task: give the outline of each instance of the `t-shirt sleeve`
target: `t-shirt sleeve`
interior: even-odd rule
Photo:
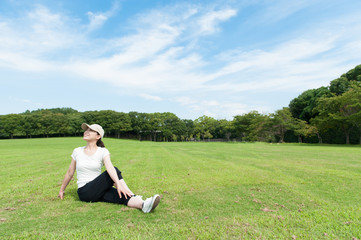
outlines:
[[[110,153],[108,150],[109,149],[103,148],[102,148],[102,159],[103,161],[105,157],[111,154]]]
[[[73,151],[73,153],[71,155],[72,158],[76,161],[77,156],[79,151],[78,152],[78,148],[75,148]]]

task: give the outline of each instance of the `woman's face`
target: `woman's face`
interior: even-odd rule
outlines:
[[[95,131],[89,128],[84,132],[83,137],[83,139],[86,140],[90,141],[93,140],[98,140],[100,137],[100,135]]]

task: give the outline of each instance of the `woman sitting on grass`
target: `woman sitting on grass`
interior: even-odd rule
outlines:
[[[65,189],[72,178],[76,168],[77,173],[78,195],[81,201],[90,202],[95,202],[100,201],[121,204],[134,208],[141,209],[144,213],[148,213],[157,207],[160,201],[160,196],[157,194],[143,201],[141,196],[133,194],[123,179],[120,171],[115,167],[113,165],[110,159],[110,153],[105,147],[102,141],[104,134],[103,128],[97,124],[89,125],[84,123],[80,126],[85,130],[83,138],[88,144],[84,147],[79,147],[74,150],[71,156],[72,158],[71,163],[61,186],[58,197],[63,199]],[[107,169],[101,174],[101,170],[103,163]]]

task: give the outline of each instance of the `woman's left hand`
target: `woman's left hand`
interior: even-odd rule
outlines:
[[[122,198],[122,194],[124,195],[127,200],[129,195],[130,198],[133,194],[128,188],[121,183],[121,181],[118,181],[116,185],[117,190],[120,198]]]
[[[116,172],[114,167],[112,163],[111,162],[109,154],[108,156],[104,157],[103,161],[107,171],[111,178],[114,182],[115,187],[116,187],[120,198],[122,198],[122,194],[124,195],[127,200],[129,195],[130,198],[133,194],[127,186],[123,179],[119,180]]]

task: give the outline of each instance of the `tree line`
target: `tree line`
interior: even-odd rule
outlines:
[[[132,112],[126,113],[109,110],[79,112],[71,108],[40,109],[19,114],[0,115],[0,138],[21,138],[67,136],[79,136],[83,133],[79,126],[84,122],[89,123],[97,123],[103,126],[107,137],[125,138],[156,141],[235,141],[295,142],[322,143],[344,143],[361,144],[361,64],[331,82],[329,86],[307,90],[292,100],[288,106],[269,114],[264,114],[254,111],[241,115],[234,116],[232,120],[222,119],[218,120],[208,116],[202,116],[194,120],[186,119],[181,119],[171,112],[157,113],[146,113]]]

